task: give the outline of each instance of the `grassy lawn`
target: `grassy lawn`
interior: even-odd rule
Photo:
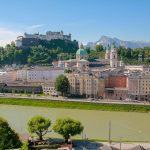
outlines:
[[[18,105],[27,106],[43,107],[54,108],[61,108],[76,109],[93,110],[111,111],[115,111],[130,112],[150,112],[150,106],[148,105],[141,105],[123,104],[102,104],[86,102],[76,102],[64,101],[44,100],[28,99],[20,98],[22,99],[16,98],[0,98],[0,104]]]

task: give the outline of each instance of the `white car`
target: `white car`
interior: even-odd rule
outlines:
[[[88,100],[92,101],[96,100],[93,98],[88,98]]]

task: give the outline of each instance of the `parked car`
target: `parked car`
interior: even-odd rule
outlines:
[[[100,95],[99,99],[103,99],[102,95],[101,97]]]
[[[96,100],[93,98],[88,98],[88,100],[92,101]]]

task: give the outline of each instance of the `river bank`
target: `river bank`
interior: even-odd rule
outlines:
[[[110,111],[128,112],[138,112],[145,113],[150,112],[150,105],[145,105],[127,104],[114,104],[110,103],[110,104],[88,102],[76,102],[70,101],[64,100],[66,101],[59,100],[61,101],[49,100],[40,100],[36,99],[18,98],[7,98],[1,97],[0,100],[0,104],[14,105],[29,106],[41,107],[54,108],[61,108],[74,109],[89,110],[93,110]]]
[[[84,127],[84,129],[83,134],[76,136],[72,137],[72,139],[83,139],[88,137],[88,140],[101,141],[107,141],[109,136],[109,121],[111,121],[111,141],[120,141],[120,137],[121,137],[121,141],[130,141],[149,142],[150,136],[149,126],[150,122],[150,113],[125,112],[106,111],[94,110],[69,109],[65,108],[51,108],[41,107],[27,106],[11,105],[1,104],[0,107],[0,116],[6,119],[10,125],[17,133],[22,134],[28,133],[27,126],[28,120],[37,115],[39,115],[50,119],[52,123],[51,127],[50,128],[51,132],[46,135],[48,137],[62,138],[61,136],[53,132],[52,127],[57,118],[64,118],[68,117],[77,120],[81,121]]]

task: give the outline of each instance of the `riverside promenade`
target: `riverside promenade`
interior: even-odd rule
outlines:
[[[142,101],[137,101],[127,100],[129,101],[123,100],[119,100],[103,99],[94,99],[78,98],[74,98],[60,97],[62,96],[58,97],[48,96],[49,95],[45,96],[31,95],[30,96],[23,94],[16,94],[6,93],[1,95],[0,96],[2,98],[21,98],[19,99],[23,98],[32,99],[47,100],[65,101],[80,102],[90,102],[97,103],[108,104],[106,103],[111,104],[126,104],[141,105],[150,105],[150,103]]]

